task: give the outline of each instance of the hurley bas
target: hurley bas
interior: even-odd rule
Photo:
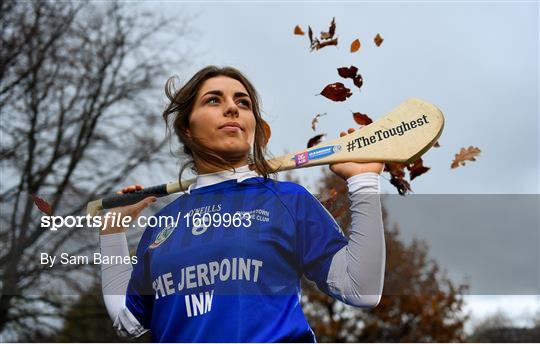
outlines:
[[[79,255],[71,255],[65,252],[60,254],[59,256],[55,255],[50,255],[45,252],[40,252],[40,265],[46,265],[52,268],[55,264],[68,265],[73,265],[94,264],[98,265],[105,264],[137,264],[138,261],[136,256],[105,256],[98,252],[94,252],[93,256]]]

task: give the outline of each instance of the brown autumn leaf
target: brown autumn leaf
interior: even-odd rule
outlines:
[[[265,137],[264,145],[266,145],[268,142],[271,136],[271,130],[269,124],[264,120],[262,120],[263,127],[264,131]]]
[[[451,169],[456,168],[460,166],[465,166],[465,161],[476,161],[475,157],[477,157],[481,152],[481,150],[477,147],[470,146],[466,149],[462,147],[459,153],[455,154],[455,157],[453,161],[452,160]]]
[[[361,45],[360,41],[359,39],[355,39],[351,44],[350,48],[350,52],[353,53],[357,52],[360,49]]]
[[[438,148],[440,147],[440,145],[438,141],[436,141],[433,147]]]
[[[400,195],[405,195],[409,191],[411,191],[410,185],[408,181],[404,179],[405,175],[404,169],[407,167],[406,164],[400,163],[386,163],[383,171],[389,172],[391,176],[390,183],[395,186],[397,190]]]
[[[387,162],[384,167],[384,171],[391,173],[389,174],[395,175],[399,177],[404,177],[405,175],[404,169],[406,168],[406,164],[403,163]]]
[[[315,39],[315,42],[311,49],[311,50],[316,49],[314,50],[318,50],[327,46],[337,46],[338,42],[338,39],[336,38],[334,39],[321,42],[319,40]]]
[[[361,88],[363,84],[363,79],[361,75],[359,74],[353,78],[353,82],[356,87]]]
[[[53,213],[52,206],[44,200],[41,198],[33,194],[31,194],[31,198],[32,197],[35,204],[37,206],[40,211],[47,215],[51,216]]]
[[[359,112],[353,112],[353,118],[354,120],[357,124],[362,126],[371,124],[373,122],[371,118],[366,114],[363,114]]]
[[[354,66],[349,66],[351,67],[341,67],[337,69],[339,76],[343,77],[344,78],[355,78],[353,77],[357,76],[358,70],[358,68]]]
[[[327,46],[337,46],[338,42],[338,37],[334,38],[336,24],[335,26],[335,17],[332,21],[328,32],[321,32],[320,38],[313,38],[313,32],[310,26],[308,26],[308,35],[310,42],[310,51],[318,50]]]
[[[327,114],[325,113],[321,114],[317,114],[312,120],[312,128],[314,132],[316,129],[316,123],[317,125],[319,118]]]
[[[378,48],[383,42],[385,40],[381,37],[379,33],[378,32],[374,39],[374,41]]]
[[[323,40],[327,40],[332,39],[335,33],[336,26],[335,22],[335,18],[334,16],[330,25],[329,30],[328,32],[321,32],[320,38]]]
[[[410,179],[411,181],[415,178],[425,173],[430,170],[430,167],[423,166],[423,162],[422,158],[419,158],[412,163],[406,166],[409,171]]]
[[[358,73],[358,68],[354,66],[349,66],[351,67],[341,67],[337,69],[340,76],[344,78],[349,78],[353,79],[353,84],[359,88],[361,88],[363,84],[363,80],[362,76]]]
[[[316,145],[320,143],[321,142],[323,138],[326,134],[320,134],[315,136],[310,139],[309,140],[307,144],[307,148],[311,148],[311,147]]]
[[[397,190],[400,195],[404,195],[408,193],[407,192],[411,191],[410,185],[408,181],[402,178],[395,177],[394,175],[391,175],[390,183],[395,186]]]
[[[294,35],[305,35],[305,34],[299,25],[296,25],[294,29]]]
[[[352,94],[351,90],[345,87],[344,84],[343,84],[339,82],[335,82],[337,83],[330,84],[325,87],[321,92],[320,94],[331,100],[336,101],[344,101],[352,95]]]

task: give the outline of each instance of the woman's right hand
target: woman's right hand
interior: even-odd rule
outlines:
[[[118,223],[123,223],[123,219],[128,216],[130,217],[129,224],[138,217],[142,212],[146,208],[158,199],[154,196],[150,196],[132,205],[113,208],[108,211],[108,213],[112,213],[108,216],[102,216],[104,226],[100,232],[100,235],[103,235],[123,232],[128,228],[126,227],[118,226]],[[125,194],[141,190],[145,187],[139,184],[135,184],[124,188],[116,194]],[[121,221],[118,221],[119,217]]]

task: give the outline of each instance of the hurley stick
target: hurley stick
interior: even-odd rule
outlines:
[[[377,121],[361,128],[352,133],[330,141],[326,141],[310,148],[276,158],[268,161],[271,167],[278,172],[293,169],[344,162],[373,162],[371,161],[408,163],[415,160],[432,147],[442,133],[444,122],[444,118],[442,112],[432,104],[415,98],[412,98],[404,102]],[[100,210],[121,206],[133,204],[149,196],[160,197],[185,190],[195,179],[182,181],[182,183],[174,182],[150,187],[131,193],[119,195],[113,195],[97,200],[89,202],[87,206],[87,212],[92,216],[96,215]]]

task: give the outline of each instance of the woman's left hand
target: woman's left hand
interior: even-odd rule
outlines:
[[[370,172],[374,172],[379,174],[383,171],[384,167],[384,163],[376,162],[357,163],[355,162],[345,162],[343,163],[335,163],[330,165],[330,169],[339,176],[345,180],[353,176],[361,173]],[[353,128],[349,128],[347,133],[351,133],[356,130]],[[348,134],[342,131],[340,134],[340,137],[347,135]]]

